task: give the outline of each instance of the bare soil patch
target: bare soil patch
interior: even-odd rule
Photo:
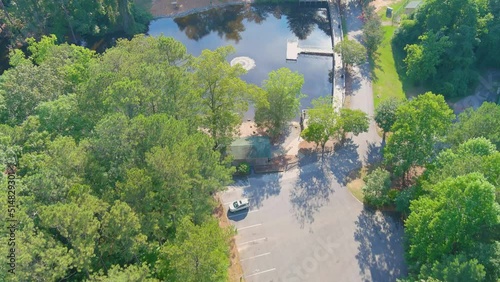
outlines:
[[[376,11],[377,12],[378,12],[383,9],[392,4],[399,1],[400,0],[375,0],[370,3],[370,4],[374,6]]]
[[[229,281],[244,281],[239,279],[243,276],[243,272],[242,267],[240,261],[239,253],[236,245],[234,235],[230,242],[230,260],[231,264],[228,269],[228,275]],[[214,211],[214,216],[218,217],[219,223],[220,228],[227,228],[231,226],[225,210],[219,197],[217,197],[217,201],[219,205],[218,205]]]

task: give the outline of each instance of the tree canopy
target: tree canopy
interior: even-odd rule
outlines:
[[[407,76],[415,82],[422,83],[436,93],[441,93],[446,97],[453,97],[469,95],[471,89],[477,81],[477,69],[483,66],[489,66],[498,65],[499,59],[498,48],[494,47],[499,41],[497,34],[500,27],[500,9],[497,0],[456,0],[450,1],[431,0],[422,2],[417,12],[402,21],[393,38],[393,44],[403,53]]]

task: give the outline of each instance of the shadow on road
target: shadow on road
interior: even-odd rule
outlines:
[[[384,282],[396,281],[396,279],[406,275],[407,270],[404,258],[403,237],[403,227],[398,217],[391,214],[373,210],[365,207],[359,216],[356,222],[357,227],[354,236],[355,240],[359,242],[358,253],[356,258],[360,267],[360,272],[363,277],[363,281]]]
[[[369,143],[367,152],[365,158],[365,164],[372,165],[380,163],[382,160],[382,151],[383,149],[382,144],[373,143]]]
[[[348,95],[352,96],[357,91],[361,88],[361,83],[362,79],[360,75],[358,75],[356,70],[352,69],[351,70],[347,72],[346,79],[346,95]]]
[[[257,207],[257,208],[262,206],[262,201],[272,196],[278,195],[281,191],[281,183],[280,185],[281,173],[272,173],[270,174],[263,174],[252,178],[252,185],[244,188],[243,192],[243,196],[249,199],[250,206],[253,207]]]
[[[354,143],[352,139],[347,139],[343,145],[339,145],[332,156],[329,161],[330,165],[329,166],[334,176],[338,182],[342,185],[346,185],[350,181],[353,176],[352,173],[356,172],[362,167],[362,163],[359,159],[359,155],[357,151],[358,145]]]
[[[318,161],[306,166],[301,166],[299,173],[299,178],[297,183],[291,191],[290,194],[290,198],[295,216],[302,229],[306,224],[310,224],[314,222],[314,214],[324,205],[330,201],[330,194],[334,192],[331,180],[328,176],[328,162]]]

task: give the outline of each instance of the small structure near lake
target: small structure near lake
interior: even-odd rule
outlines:
[[[266,136],[250,136],[248,137],[238,138],[232,142],[229,148],[229,152],[233,157],[233,165],[237,165],[241,163],[246,162],[253,166],[260,165],[264,165],[271,161],[271,145],[270,138]]]

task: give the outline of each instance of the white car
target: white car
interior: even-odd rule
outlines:
[[[249,200],[245,198],[238,200],[231,203],[228,208],[230,212],[234,212],[242,210],[249,208]]]

